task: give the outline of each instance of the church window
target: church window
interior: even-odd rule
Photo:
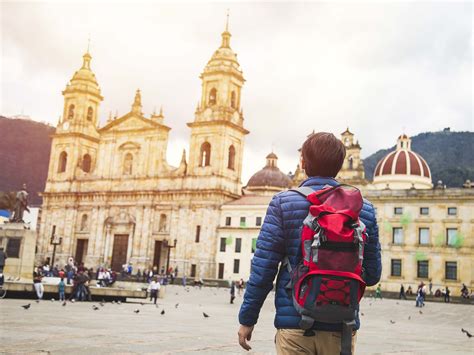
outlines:
[[[89,173],[91,170],[91,156],[89,154],[85,154],[83,157],[82,164],[82,170],[87,173]]]
[[[353,170],[353,158],[351,155],[348,159],[349,165],[349,169],[352,170]]]
[[[195,242],[198,243],[200,242],[201,227],[202,226],[198,225],[196,227]]]
[[[229,148],[228,157],[228,168],[232,170],[236,169],[235,168],[235,149],[233,145],[232,144]]]
[[[215,105],[217,100],[217,90],[214,88],[212,88],[209,95],[209,105]]]
[[[207,142],[204,142],[201,146],[200,165],[201,166],[210,166],[210,165],[211,145]]]
[[[231,106],[232,108],[236,108],[236,96],[235,91],[232,91],[231,96]]]
[[[125,156],[123,166],[123,174],[126,175],[130,175],[132,174],[133,162],[133,156],[131,153],[127,153]]]
[[[84,231],[87,230],[88,216],[87,214],[83,214],[81,219],[80,230],[80,231]]]
[[[62,173],[66,171],[67,161],[67,153],[63,151],[60,155],[59,158],[58,173]]]
[[[72,104],[70,104],[68,110],[68,114],[67,119],[70,120],[74,118],[74,112],[75,106]]]
[[[92,121],[93,115],[93,108],[90,106],[89,105],[87,112],[87,119],[88,121]]]
[[[166,232],[167,228],[167,218],[166,214],[162,214],[160,215],[159,224],[159,232]]]

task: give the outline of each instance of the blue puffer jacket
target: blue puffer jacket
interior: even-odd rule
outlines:
[[[266,216],[257,241],[256,249],[252,262],[252,269],[239,315],[240,324],[250,326],[256,324],[260,310],[266,297],[273,287],[273,282],[278,271],[278,265],[287,255],[293,269],[302,259],[301,251],[300,228],[308,213],[309,203],[302,195],[293,191],[285,191],[274,196],[268,208]],[[366,226],[369,238],[365,248],[363,266],[365,272],[364,278],[368,286],[374,285],[379,281],[381,274],[381,259],[380,246],[374,208],[368,201],[364,200],[364,204],[360,214],[360,218]],[[276,313],[274,324],[276,328],[299,328],[300,317],[285,289],[290,277],[286,267],[282,267],[277,278],[275,301]],[[338,185],[337,181],[331,178],[311,177],[302,183],[301,186],[309,186],[317,190],[327,185]],[[313,328],[317,330],[328,331],[342,331],[342,325],[316,322]],[[358,316],[356,330],[360,325]]]

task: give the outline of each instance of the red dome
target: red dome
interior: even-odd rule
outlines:
[[[431,179],[431,174],[428,166],[425,160],[421,156],[410,150],[403,149],[399,149],[390,153],[380,160],[375,169],[374,176],[391,175],[412,175],[423,176]]]

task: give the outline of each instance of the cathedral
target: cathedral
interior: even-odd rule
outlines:
[[[62,264],[71,256],[89,266],[107,265],[118,271],[124,263],[132,263],[135,270],[155,266],[159,268],[173,266],[190,275],[214,276],[215,250],[214,235],[219,220],[220,206],[239,197],[241,193],[242,157],[245,137],[249,132],[245,129],[241,103],[241,91],[245,80],[236,55],[230,46],[231,35],[226,25],[219,48],[215,51],[202,72],[202,95],[193,120],[187,124],[190,129],[189,157],[184,151],[179,166],[170,166],[166,160],[169,130],[162,113],[146,116],[142,111],[141,94],[137,89],[130,111],[121,117],[109,119],[104,127],[99,127],[99,109],[103,98],[100,87],[91,67],[91,54],[85,53],[82,67],[76,71],[62,93],[64,97],[64,109],[53,138],[47,182],[43,196],[41,223],[37,245],[37,260],[44,260],[52,254],[51,240],[62,238],[57,250],[55,262]]]
[[[170,166],[166,160],[169,130],[162,113],[146,116],[142,111],[141,94],[137,89],[130,111],[122,117],[109,118],[104,126],[99,127],[98,112],[103,99],[99,85],[91,68],[91,54],[85,53],[81,68],[75,73],[63,92],[64,109],[53,138],[47,182],[44,193],[36,257],[38,263],[53,255],[52,241],[61,241],[57,248],[55,263],[64,264],[70,257],[91,267],[103,265],[119,271],[123,264],[130,263],[137,269],[178,267],[180,275],[226,280],[248,278],[255,245],[269,202],[274,194],[297,186],[307,177],[299,165],[293,174],[284,174],[278,167],[278,156],[273,152],[268,154],[263,168],[254,174],[244,186],[241,181],[244,140],[249,131],[245,129],[241,103],[241,91],[245,81],[236,55],[229,45],[231,36],[226,25],[220,46],[213,54],[201,74],[202,92],[193,121],[189,122],[190,134],[189,156],[184,150],[179,167]],[[396,292],[402,283],[406,285],[432,281],[434,287],[457,287],[462,283],[474,287],[474,245],[473,232],[474,190],[469,182],[463,188],[447,188],[440,182],[433,185],[428,163],[411,148],[411,139],[405,134],[398,136],[396,149],[381,159],[376,167],[373,181],[366,180],[359,142],[348,127],[340,136],[347,153],[338,180],[358,187],[376,208],[383,259],[382,288]]]

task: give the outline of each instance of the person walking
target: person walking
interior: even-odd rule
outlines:
[[[402,299],[403,298],[404,300],[408,300],[407,299],[405,292],[404,286],[405,285],[401,284],[399,295],[399,299]]]
[[[183,273],[182,282],[183,287],[186,287],[187,282],[187,278],[185,273],[184,275]]]
[[[379,284],[376,289],[375,295],[375,299],[379,298],[382,299],[381,285]]]
[[[445,291],[444,298],[445,303],[450,303],[450,291],[448,287],[447,286]]]
[[[344,353],[353,353],[355,345],[355,333],[360,325],[358,314],[359,304],[355,305],[355,320],[352,324],[317,321],[310,323],[307,318],[303,318],[296,308],[286,286],[290,283],[290,270],[294,270],[302,261],[301,251],[302,245],[301,230],[303,223],[309,216],[308,209],[318,206],[309,200],[317,194],[310,194],[306,199],[302,192],[289,190],[276,194],[271,200],[257,240],[255,252],[252,261],[250,277],[247,284],[239,314],[239,323],[238,340],[241,347],[246,350],[251,350],[250,340],[262,306],[268,294],[273,289],[273,282],[277,274],[275,297],[276,314],[274,324],[277,329],[275,340],[277,355],[308,354],[340,354],[342,349],[350,348]],[[324,189],[334,191],[339,185],[335,178],[342,166],[346,154],[344,144],[331,133],[320,133],[313,134],[305,141],[301,150],[302,155],[301,166],[309,177],[299,186],[316,192]],[[360,278],[369,286],[377,284],[380,279],[382,266],[377,224],[374,208],[368,201],[358,198],[361,208],[358,218],[365,226],[368,237],[363,245],[362,275]],[[340,344],[342,337],[347,338],[347,329],[351,326],[354,332],[349,332],[349,343]],[[318,296],[312,291],[319,285],[315,282],[307,292],[314,298]],[[357,228],[362,228],[359,223]]]
[[[58,288],[59,298],[60,301],[65,301],[65,287],[64,278],[61,278],[58,284]]]
[[[234,303],[235,295],[235,283],[236,282],[232,281],[230,287],[230,304],[233,304]]]
[[[3,247],[0,247],[0,274],[3,274],[3,270],[6,262],[7,256],[5,252]]]
[[[44,291],[44,288],[42,282],[42,274],[40,269],[39,268],[35,268],[35,270],[33,274],[33,278],[34,288],[39,301],[40,300],[43,298]]]
[[[159,295],[159,291],[161,286],[159,281],[158,281],[156,277],[155,277],[150,284],[148,289],[150,292],[150,303],[153,299],[156,306],[157,299]]]

